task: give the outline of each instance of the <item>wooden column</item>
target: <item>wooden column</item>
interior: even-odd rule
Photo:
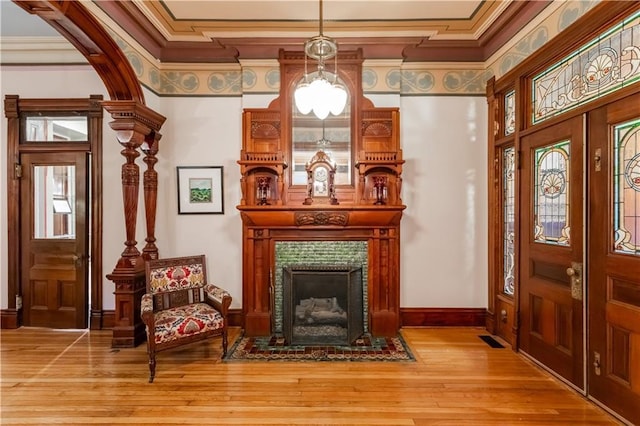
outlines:
[[[145,212],[147,232],[146,243],[142,255],[145,260],[154,259],[158,259],[158,250],[155,244],[155,226],[158,182],[157,173],[154,169],[154,166],[157,161],[156,155],[158,151],[159,140],[161,136],[159,133],[153,132],[147,136],[141,148],[145,155],[143,160],[147,165],[147,169],[144,173],[143,184],[144,190]]]
[[[155,212],[157,189],[157,176],[153,169],[159,136],[155,137],[165,118],[139,102],[133,101],[104,101],[103,106],[112,116],[111,128],[115,130],[118,141],[124,148],[121,153],[125,158],[121,173],[126,237],[125,248],[112,273],[106,276],[115,283],[115,322],[113,330],[112,347],[133,347],[145,340],[144,325],[140,317],[140,302],[145,289],[144,260],[139,250],[135,239],[139,189],[139,168],[135,161],[139,154],[138,149],[144,145],[148,152],[146,160],[149,167],[145,176],[153,190],[145,191],[145,203],[147,224],[151,223],[151,230],[147,232],[154,241]],[[157,255],[157,250],[152,242],[150,253]]]

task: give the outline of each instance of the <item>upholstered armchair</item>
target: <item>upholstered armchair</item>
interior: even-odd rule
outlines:
[[[205,259],[204,255],[170,258],[146,261],[146,294],[142,297],[141,308],[141,316],[146,328],[150,375],[149,382],[154,381],[156,362],[156,353],[162,351],[205,339],[214,336],[222,336],[222,356],[226,355],[228,342],[227,331],[227,315],[232,299],[229,293],[221,288],[207,282]]]

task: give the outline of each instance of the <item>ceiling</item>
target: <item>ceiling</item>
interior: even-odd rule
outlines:
[[[85,2],[90,11],[107,15],[160,62],[236,62],[243,59],[277,59],[279,50],[301,50],[305,39],[318,34],[321,21],[324,34],[337,39],[341,50],[363,49],[364,57],[370,59],[401,59],[405,61],[484,61],[548,5],[552,0],[528,1],[502,0],[326,0],[321,4],[315,0],[165,0],[160,1],[130,0],[119,1],[96,0]],[[0,0],[2,17],[2,36],[35,36],[50,35],[52,29],[38,17],[32,16],[6,0]]]

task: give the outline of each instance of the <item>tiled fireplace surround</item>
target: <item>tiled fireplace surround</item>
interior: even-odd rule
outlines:
[[[309,268],[314,267],[343,266],[362,267],[363,302],[363,317],[368,318],[367,291],[368,257],[367,241],[276,241],[275,246],[275,264],[273,305],[274,319],[274,333],[281,336],[283,329],[283,303],[287,303],[283,299],[283,270],[288,267],[298,267],[303,266]],[[364,326],[364,332],[368,333],[368,325],[366,320]]]

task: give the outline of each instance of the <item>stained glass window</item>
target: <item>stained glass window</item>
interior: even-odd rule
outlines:
[[[502,174],[503,192],[503,279],[503,293],[510,295],[514,295],[515,246],[515,228],[514,224],[515,220],[515,147],[508,147],[503,152],[503,170]]]
[[[504,104],[504,114],[505,112],[504,122],[505,136],[512,135],[515,131],[515,91],[510,91],[505,95]]]
[[[615,252],[634,254],[640,257],[640,118],[633,121],[614,126],[614,177],[613,181],[614,207],[614,248]]]
[[[621,23],[607,31],[555,65],[534,77],[532,81],[533,123],[537,123],[612,92],[640,80],[640,67],[638,63],[640,56],[640,11]]]
[[[552,145],[539,148],[535,150],[535,156],[534,177],[535,181],[534,190],[534,238],[536,242],[560,245],[570,245],[569,199],[569,157],[570,141],[566,140]]]

